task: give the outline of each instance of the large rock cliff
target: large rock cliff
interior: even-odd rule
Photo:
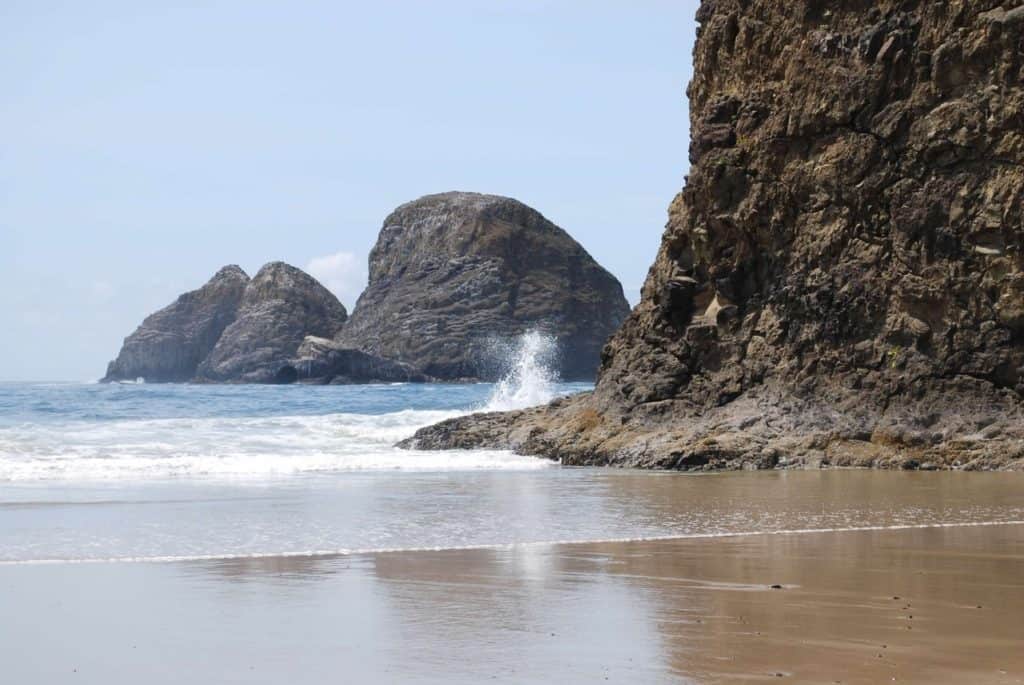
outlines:
[[[570,236],[533,209],[513,199],[481,194],[455,192],[428,196],[401,206],[387,217],[369,260],[369,283],[338,340],[340,345],[405,362],[438,379],[493,378],[502,372],[490,346],[535,328],[547,332],[559,340],[561,374],[566,379],[594,379],[602,347],[630,311],[619,283]]]
[[[193,378],[199,365],[215,347],[223,332],[236,318],[239,305],[250,279],[240,267],[232,265],[223,268],[201,288],[181,295],[174,303],[147,317],[135,332],[126,338],[117,358],[109,364],[104,381],[136,380],[141,377],[151,382],[185,382]]]
[[[672,204],[662,245],[638,306],[607,348],[594,394],[515,414],[460,419],[422,432],[414,441],[424,447],[492,445],[563,458],[570,463],[609,463],[685,469],[752,468],[816,464],[990,468],[1020,465],[1024,449],[1024,5],[1018,0],[832,0],[703,0],[690,89],[692,139],[690,177]]]

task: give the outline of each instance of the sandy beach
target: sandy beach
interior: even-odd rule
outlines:
[[[860,531],[775,534],[680,540],[513,546],[508,548],[143,563],[12,564],[0,567],[5,620],[0,625],[0,657],[8,683],[208,682],[280,683],[349,682],[475,683],[480,682],[760,683],[1024,683],[1024,524],[1001,524]]]
[[[0,685],[372,685],[815,684],[1024,685],[1024,0],[562,2],[15,2],[3,2],[5,143],[0,158],[0,294],[5,325],[0,363]]]

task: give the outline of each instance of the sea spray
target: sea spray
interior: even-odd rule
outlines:
[[[558,349],[557,340],[552,336],[536,331],[531,331],[518,337],[512,345],[507,346],[507,372],[495,386],[489,399],[482,409],[486,411],[509,411],[544,404],[552,400],[557,394],[557,374],[554,370]]]

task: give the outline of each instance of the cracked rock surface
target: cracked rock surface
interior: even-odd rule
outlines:
[[[860,1],[703,0],[691,84],[691,171],[685,187],[670,205],[668,226],[639,304],[604,351],[595,392],[522,412],[465,417],[423,430],[407,444],[427,448],[491,446],[554,457],[571,464],[608,464],[684,469],[838,465],[915,468],[1021,468],[1024,448],[1024,6],[1018,0]]]
[[[126,338],[118,356],[109,366],[104,382],[143,379],[149,383],[174,382],[284,383],[297,382],[364,382],[370,380],[420,380],[412,369],[351,350],[333,350],[313,364],[307,357],[319,340],[336,335],[348,317],[345,309],[335,296],[305,272],[279,261],[264,266],[251,280],[239,266],[224,266],[205,286],[180,296],[174,303],[146,318],[136,331]]]
[[[293,382],[297,377],[292,361],[307,336],[330,338],[341,329],[347,318],[347,312],[338,299],[315,279],[299,269],[282,262],[271,262],[261,268],[248,284],[239,306],[236,318],[224,331],[213,350],[198,368],[197,375],[200,380],[262,383]]]
[[[467,192],[452,192],[426,196],[397,208],[387,218],[369,258],[369,283],[337,341],[339,345],[410,364],[436,380],[494,379],[502,374],[501,358],[491,352],[493,344],[533,330],[545,331],[559,341],[558,371],[565,380],[594,380],[602,348],[630,311],[619,282],[587,253],[571,236],[535,210],[511,198]]]
[[[220,269],[202,288],[182,294],[175,302],[147,317],[134,333],[126,338],[117,358],[108,365],[105,382],[129,380],[133,381],[140,377],[150,382],[187,382],[195,376],[197,368],[213,349],[223,332],[236,318],[237,310],[250,279],[240,267],[231,265]]]

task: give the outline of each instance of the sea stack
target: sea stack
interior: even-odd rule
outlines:
[[[218,382],[289,383],[298,380],[298,372],[291,363],[306,336],[329,338],[339,333],[347,318],[347,312],[338,299],[315,279],[299,269],[282,262],[273,262],[263,266],[247,285],[235,319],[223,332],[216,345],[197,370],[197,379]]]
[[[236,264],[221,268],[202,288],[182,294],[174,303],[147,317],[134,333],[127,337],[116,359],[109,363],[104,382],[143,379],[151,382],[184,382],[192,380],[200,363],[210,354],[225,329],[236,320],[238,308],[250,278]]]
[[[180,296],[174,303],[146,318],[140,327],[126,339],[118,357],[110,363],[104,382],[143,379],[147,382],[236,382],[287,383],[299,380],[292,361],[307,336],[331,337],[337,334],[347,318],[347,312],[338,299],[314,279],[295,267],[279,262],[266,264],[251,280],[239,266],[225,266],[203,287]]]
[[[423,447],[490,445],[561,458],[567,463],[595,463],[690,469],[836,465],[915,468],[1020,468],[1024,459],[1024,12],[1000,0],[838,2],[759,0],[703,0],[690,94],[692,140],[688,184],[670,205],[667,229],[638,306],[609,345],[594,393],[526,412],[461,419],[422,431],[413,442]]]
[[[569,234],[523,203],[509,198],[461,191],[427,196],[401,206],[387,217],[369,259],[369,283],[337,341],[340,346],[363,350],[377,356],[400,360],[439,380],[493,379],[502,372],[492,346],[532,330],[540,330],[556,338],[559,348],[559,373],[565,379],[593,379],[605,344],[630,311],[619,282],[600,266]]]

